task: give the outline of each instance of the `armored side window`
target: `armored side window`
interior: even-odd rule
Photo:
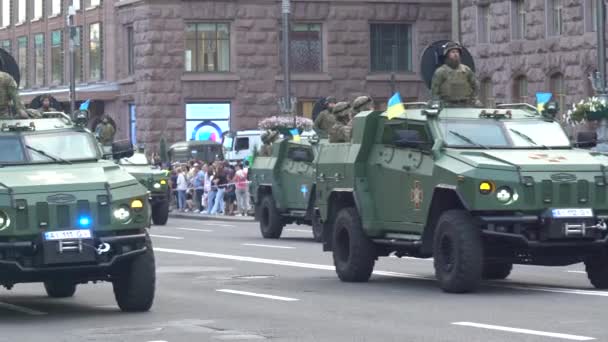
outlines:
[[[432,141],[429,131],[425,124],[421,123],[416,123],[401,121],[391,121],[387,120],[384,125],[382,136],[382,144],[387,145],[409,148],[421,148],[430,145]]]
[[[288,150],[287,156],[290,160],[297,161],[306,162],[310,163],[314,160],[314,156],[311,150],[306,148],[300,147],[293,147]]]

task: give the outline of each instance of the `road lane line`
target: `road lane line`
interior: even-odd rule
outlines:
[[[200,223],[201,225],[210,226],[216,226],[225,227],[229,227],[233,228],[237,226],[233,225],[225,224],[215,223]]]
[[[335,266],[307,263],[270,259],[213,253],[184,250],[154,247],[154,251],[169,253],[195,256],[230,260],[241,261],[265,264],[322,270],[335,271]],[[507,283],[495,283],[489,282],[483,284],[488,286],[522,290],[546,292],[607,297],[608,297],[608,291],[579,290],[575,289],[547,287],[543,287],[532,285],[510,285]],[[386,271],[374,271],[372,274],[384,276],[411,279],[419,279],[435,281],[434,277],[411,274]]]
[[[36,316],[47,315],[47,313],[45,312],[40,311],[31,309],[26,307],[16,305],[3,302],[0,302],[0,308],[2,308],[18,312]]]
[[[569,270],[565,272],[570,273],[578,273],[584,274],[588,273],[584,271],[579,271]]]
[[[564,339],[570,340],[581,341],[595,340],[595,338],[583,336],[549,332],[533,330],[516,328],[507,327],[503,326],[491,325],[469,322],[454,322],[453,325],[465,326],[486,329],[502,331],[508,332],[541,336]]]
[[[310,233],[308,234],[313,233],[309,230],[299,229],[296,229],[288,228],[284,230],[294,232],[306,233]]]
[[[234,294],[249,296],[257,297],[276,300],[285,301],[299,301],[299,299],[286,297],[285,297],[263,294],[256,293],[243,291],[239,291],[227,289],[218,289],[217,292],[229,293]]]
[[[180,240],[184,239],[183,237],[179,237],[173,236],[162,235],[150,234],[151,237],[161,238],[170,239]]]
[[[205,229],[188,228],[177,228],[175,229],[188,231],[205,232],[213,232],[213,230]]]
[[[262,244],[244,243],[243,246],[263,247],[269,248],[288,249],[295,249],[295,247],[287,246],[269,245]]]

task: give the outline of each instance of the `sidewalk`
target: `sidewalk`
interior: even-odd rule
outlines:
[[[202,214],[198,213],[186,212],[180,212],[176,210],[172,210],[169,214],[170,219],[171,218],[189,219],[196,220],[209,220],[220,221],[243,222],[254,222],[254,216],[227,216],[222,214],[218,215]]]

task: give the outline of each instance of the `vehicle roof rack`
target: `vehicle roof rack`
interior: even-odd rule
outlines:
[[[420,101],[418,102],[409,102],[403,103],[404,107],[409,108],[425,108],[428,106],[428,102],[424,102]]]
[[[530,111],[534,113],[534,114],[538,114],[538,112],[536,108],[532,105],[527,103],[507,103],[503,104],[499,104],[495,106],[498,108],[503,109],[520,109]]]

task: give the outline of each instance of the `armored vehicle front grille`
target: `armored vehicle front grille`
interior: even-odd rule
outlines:
[[[36,214],[38,222],[38,227],[42,229],[46,229],[48,227],[49,223],[49,206],[47,202],[39,202],[37,203],[36,204]]]
[[[570,203],[571,195],[571,185],[568,183],[562,183],[558,185],[559,193],[558,191],[559,195],[558,203],[561,205],[567,205]]]
[[[70,213],[69,206],[65,205],[60,205],[56,207],[56,212],[57,228],[69,228],[70,226]]]
[[[595,203],[598,204],[604,204],[606,201],[606,184],[603,176],[596,176],[595,179],[596,188],[595,189]]]
[[[98,224],[101,226],[110,224],[110,207],[109,200],[108,196],[104,195],[101,195],[97,197],[97,206],[98,220]]]
[[[581,205],[590,202],[591,198],[591,191],[589,182],[586,180],[579,180],[575,182],[562,182],[558,183],[550,180],[543,180],[541,183],[541,188],[540,190],[543,203],[547,205],[572,206]],[[595,195],[594,201],[598,204],[603,204],[606,200],[606,194],[605,187],[602,182],[598,184],[596,178],[596,188],[594,189]],[[525,188],[524,193],[526,197],[526,201],[530,203],[530,196],[533,199],[532,191],[528,191],[528,188]]]
[[[553,199],[553,182],[549,180],[543,180],[542,183],[541,190],[542,200],[544,204],[552,203]]]
[[[588,181],[584,180],[581,180],[577,181],[577,194],[578,202],[581,203],[585,203],[589,202],[589,185]]]
[[[25,200],[16,200],[16,224],[17,230],[27,230],[29,222],[28,221],[28,210],[27,201]]]

